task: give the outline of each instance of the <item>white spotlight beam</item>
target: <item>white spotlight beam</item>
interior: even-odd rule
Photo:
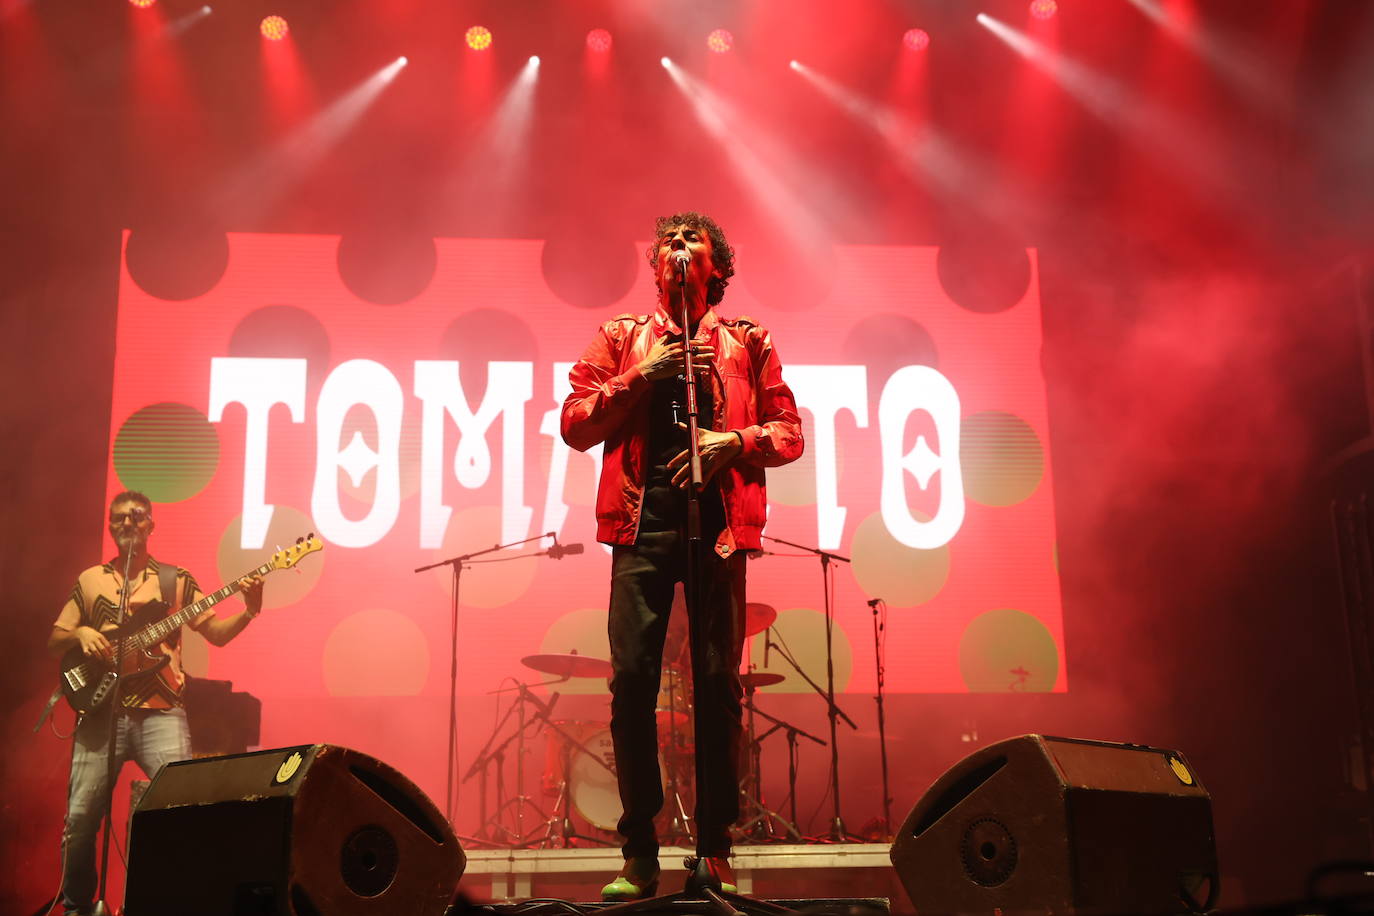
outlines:
[[[251,216],[243,212],[246,200],[255,202],[259,211],[266,209],[288,186],[310,170],[356,125],[409,61],[401,56],[380,69],[330,104],[327,108],[294,130],[272,149],[261,154],[226,181],[221,194],[221,207],[241,217]]]
[[[711,137],[715,139],[742,181],[774,217],[799,231],[796,236],[804,239],[808,233],[819,240],[831,233],[821,214],[844,214],[850,195],[846,195],[826,176],[802,163],[782,145],[759,129],[755,119],[746,116],[733,104],[666,58],[662,59],[663,64],[676,87],[689,103],[695,117]],[[806,202],[794,191],[793,187],[806,188]]]
[[[1032,201],[1027,190],[1011,186],[988,164],[956,144],[931,125],[918,123],[892,108],[867,97],[802,63],[794,60],[790,66],[812,85],[828,101],[846,113],[858,124],[871,130],[885,141],[893,158],[914,182],[1000,219],[1011,219],[1030,211]]]
[[[978,13],[977,21],[1030,63],[1044,72],[1085,108],[1104,122],[1120,129],[1143,146],[1151,147],[1196,181],[1219,191],[1230,181],[1226,165],[1219,154],[1220,145],[1208,135],[1213,132],[1201,125],[1181,117],[1133,91],[1122,82],[1053,50],[1030,36],[984,13]]]

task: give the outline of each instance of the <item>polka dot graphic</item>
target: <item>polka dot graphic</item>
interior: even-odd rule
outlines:
[[[887,530],[880,514],[876,513],[864,519],[855,531],[851,549],[854,577],[865,594],[883,596],[892,607],[912,607],[926,603],[938,595],[949,578],[951,561],[949,544],[930,550],[919,550],[908,547],[895,540]],[[922,513],[916,513],[918,519],[929,520]]]
[[[826,678],[825,617],[822,612],[806,608],[796,608],[780,612],[774,626],[774,642],[784,646],[812,680],[824,687]],[[749,661],[757,671],[767,671],[784,675],[785,680],[778,684],[760,688],[760,692],[789,693],[808,693],[812,688],[775,652],[770,653],[770,665],[763,667],[765,641],[757,635],[750,640]],[[832,633],[835,691],[845,690],[853,672],[853,649],[848,635],[837,622]]]
[[[346,617],[335,626],[326,639],[322,661],[325,686],[330,696],[413,696],[419,694],[428,678],[430,663],[429,649],[423,632],[408,616],[392,610],[374,609],[361,611]]]
[[[134,282],[148,294],[165,300],[182,301],[202,296],[212,290],[224,275],[229,259],[228,239],[223,232],[192,226],[180,226],[134,230],[129,235],[125,252],[126,266]]]
[[[242,516],[237,517],[226,526],[217,549],[217,571],[221,583],[226,583],[267,562],[278,547],[287,547],[317,529],[305,513],[287,506],[276,505],[262,548],[246,549],[241,547]],[[298,602],[308,594],[321,579],[330,554],[330,547],[326,544],[323,550],[306,555],[292,570],[273,572],[265,582],[263,596],[265,609],[283,608]]]
[[[887,380],[899,369],[912,365],[920,365],[939,368],[938,350],[931,334],[918,322],[903,315],[889,313],[866,317],[854,326],[845,337],[841,352],[846,363],[866,365],[869,403],[876,408]]]
[[[540,654],[576,654],[601,659],[609,659],[609,648],[607,632],[607,609],[580,609],[565,614],[553,622],[545,633],[538,650]],[[600,678],[575,677],[552,688],[566,694],[609,694],[608,680]]]
[[[633,286],[639,267],[640,251],[630,238],[594,231],[589,234],[559,234],[545,242],[541,255],[541,266],[545,282],[558,298],[575,307],[592,310],[603,309],[625,297]]]
[[[736,266],[738,273],[730,282],[742,284],[762,305],[785,312],[809,311],[827,300],[834,286],[836,269],[834,248],[823,240],[805,239],[793,234],[779,239],[774,226],[751,231],[746,228],[737,239],[727,234],[737,251]],[[748,265],[768,265],[764,269]]]
[[[340,239],[338,250],[338,264],[339,274],[345,285],[359,298],[378,305],[396,305],[415,298],[428,287],[436,272],[437,254],[433,238],[392,228],[384,230],[379,228],[347,234]]]
[[[220,445],[215,428],[200,411],[188,405],[172,402],[164,402],[143,407],[124,421],[116,436],[113,452],[115,470],[124,488],[142,491],[155,503],[179,502],[195,496],[211,481],[219,465]]]
[[[250,312],[241,319],[232,333],[229,344],[229,355],[239,358],[307,359],[307,375],[312,388],[318,390],[330,366],[331,345],[327,332],[317,317],[302,309],[283,305],[269,305]]]
[[[965,492],[968,499],[986,506],[1010,506],[1029,498],[1039,486],[1044,474],[1044,455],[1042,446],[1034,430],[1022,419],[1012,414],[1000,411],[984,411],[964,418],[961,432],[960,455]]]
[[[813,506],[817,497],[816,470],[816,450],[809,441],[806,449],[798,459],[780,467],[766,469],[767,494],[770,503],[791,506]],[[836,480],[843,480],[845,471],[843,436],[835,438],[835,450]],[[803,429],[811,421],[808,413],[803,419]],[[848,419],[848,414],[843,414],[838,422],[843,425]]]
[[[940,282],[946,293],[955,303],[969,311],[987,314],[1003,312],[1017,305],[1027,293],[1031,279],[1030,261],[1025,248],[1010,241],[979,233],[969,234],[941,247],[937,256],[937,271]]]
[[[1052,635],[1042,622],[1030,614],[1015,609],[997,609],[978,616],[966,628],[959,644],[959,667],[965,684],[971,692],[1047,692],[1052,690],[1058,675],[1059,661],[1058,652]]]
[[[487,608],[504,606],[518,599],[529,590],[542,560],[538,558],[507,559],[538,550],[541,545],[536,542],[512,550],[486,554],[476,560],[498,562],[474,562],[464,568],[461,574],[460,601],[462,605]],[[432,555],[435,561],[485,550],[501,542],[501,510],[495,506],[481,506],[456,511],[451,515],[442,547]],[[441,567],[431,571],[446,596],[451,596],[452,573],[449,567]],[[564,559],[562,563],[572,563],[576,560]]]

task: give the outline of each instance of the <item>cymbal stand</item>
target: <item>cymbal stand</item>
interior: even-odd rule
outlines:
[[[831,842],[842,842],[860,838],[847,832],[840,814],[840,794],[839,759],[837,741],[837,720],[842,718],[852,729],[857,729],[856,723],[842,711],[834,699],[834,674],[832,636],[833,621],[830,598],[828,564],[831,557],[849,562],[846,558],[772,538],[764,537],[779,543],[820,554],[825,583],[827,687],[823,689],[808,676],[788,650],[772,640],[772,626],[766,630],[766,646],[776,650],[789,665],[819,695],[826,700],[828,710],[831,757],[831,786],[833,813],[829,832],[825,837]]]
[[[543,835],[537,844],[537,848],[569,848],[572,840],[584,840],[597,845],[609,845],[605,840],[577,832],[571,818],[571,789],[569,781],[574,750],[585,755],[609,772],[614,773],[613,769],[599,756],[588,750],[559,725],[551,720],[544,717],[544,724],[560,737],[560,759],[562,776],[553,808],[543,828]]]
[[[796,825],[796,781],[797,769],[796,738],[799,734],[823,746],[824,741],[756,708],[753,698],[757,688],[749,685],[744,703],[747,713],[747,730],[752,773],[749,779],[749,788],[741,787],[741,795],[745,804],[755,812],[754,816],[744,821],[739,830],[742,836],[758,842],[767,842],[777,839],[773,824],[775,820],[785,827],[787,840],[802,841],[802,836]],[[766,806],[762,793],[761,754],[763,740],[782,728],[788,729],[789,753],[789,798],[791,802],[790,821]],[[755,715],[775,723],[761,735],[755,736]]]
[[[446,800],[445,815],[451,825],[455,817],[455,804],[457,784],[457,725],[456,704],[458,669],[458,630],[461,572],[469,562],[476,557],[547,538],[556,537],[553,531],[529,538],[453,557],[416,568],[412,571],[418,573],[442,566],[449,565],[452,571],[451,600],[451,643],[448,730],[448,744],[446,766]]]

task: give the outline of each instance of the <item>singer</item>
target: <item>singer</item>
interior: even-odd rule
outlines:
[[[47,647],[57,657],[78,646],[86,657],[113,659],[112,630],[116,627],[127,570],[129,612],[132,616],[152,603],[170,596],[169,614],[203,597],[195,580],[185,569],[162,565],[149,555],[147,543],[154,526],[151,501],[142,492],[126,491],[114,496],[109,509],[109,531],[119,552],[118,557],[82,572],[53,626]],[[111,719],[109,706],[101,706],[80,719],[75,730],[70,776],[68,807],[62,841],[63,868],[61,894],[65,914],[91,914],[97,887],[96,838],[110,801],[108,748]],[[191,757],[190,735],[181,696],[183,685],[179,631],[149,650],[167,655],[168,664],[136,677],[125,677],[120,696],[107,701],[120,706],[115,721],[115,774],[132,757],[150,779],[164,764]],[[257,576],[240,579],[246,610],[222,619],[209,609],[188,625],[220,647],[236,637],[261,612],[263,581]]]
[[[766,516],[765,467],[785,465],[803,454],[803,438],[796,406],[768,331],[750,317],[722,318],[715,312],[734,270],[734,252],[716,221],[693,211],[658,219],[648,257],[656,278],[659,302],[653,315],[624,314],[606,322],[570,372],[571,391],[562,408],[561,431],[565,442],[579,451],[606,443],[596,506],[599,541],[613,546],[608,627],[612,667],[611,727],[623,815],[618,824],[625,866],[602,891],[606,900],[632,900],[656,894],[659,879],[658,842],[653,820],[664,802],[656,745],[655,706],[674,585],[684,578],[686,493],[690,478],[684,386],[686,348],[690,347],[698,379],[698,442],[704,488],[700,496],[702,551],[691,651],[695,701],[696,851],[725,890],[734,892],[730,829],[739,814],[738,785],[742,689],[738,672],[743,645],[746,550],[757,549]],[[679,327],[685,301],[690,327]]]

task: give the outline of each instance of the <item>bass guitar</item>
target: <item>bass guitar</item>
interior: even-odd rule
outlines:
[[[79,645],[68,651],[61,660],[60,685],[66,700],[77,713],[85,714],[100,707],[112,696],[121,693],[116,688],[123,679],[150,676],[169,663],[170,658],[157,647],[180,628],[240,589],[237,580],[168,616],[167,605],[160,601],[150,602],[116,629],[103,632],[112,645],[117,645],[122,634],[123,646],[118,667],[112,660],[86,657]],[[243,576],[263,576],[275,570],[293,568],[306,556],[323,549],[323,542],[312,532],[288,547],[274,552],[268,562]],[[132,699],[124,699],[125,705],[131,705]]]

